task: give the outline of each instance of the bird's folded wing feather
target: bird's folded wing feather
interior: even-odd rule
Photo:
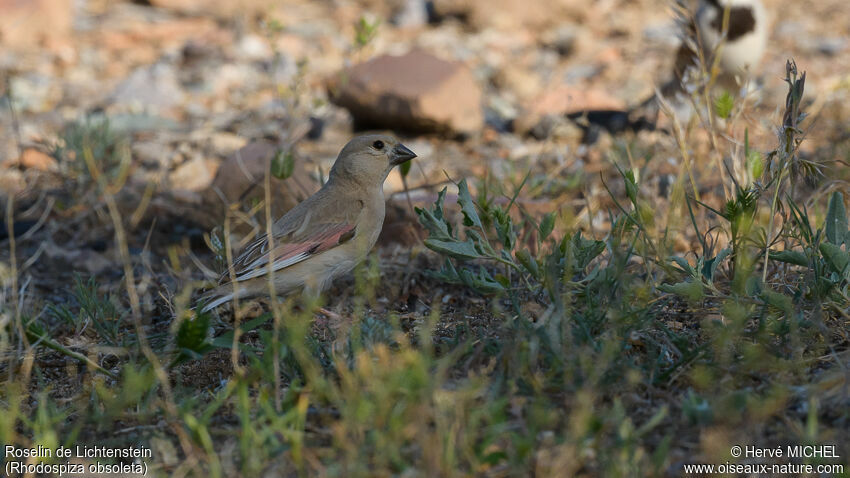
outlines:
[[[345,243],[353,237],[355,232],[355,225],[342,222],[325,222],[312,224],[305,228],[283,235],[275,235],[273,247],[269,252],[268,237],[264,235],[246,247],[233,264],[236,280],[240,281],[262,276],[269,272],[269,262],[272,262],[271,271],[278,271]],[[227,272],[222,279],[227,280]]]

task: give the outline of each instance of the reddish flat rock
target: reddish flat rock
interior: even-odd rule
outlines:
[[[342,73],[336,81],[337,93],[334,101],[349,110],[356,120],[366,125],[422,132],[467,133],[478,130],[483,126],[482,93],[471,72],[463,63],[443,60],[422,51],[414,51],[401,56],[391,56],[385,55],[355,66]]]

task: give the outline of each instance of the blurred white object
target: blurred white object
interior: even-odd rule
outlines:
[[[631,111],[631,119],[642,118],[654,123],[661,105],[683,123],[688,121],[693,112],[690,95],[706,85],[701,73],[703,66],[708,72],[716,61],[719,70],[714,85],[724,88],[734,95],[749,94],[743,88],[750,88],[749,79],[760,63],[767,45],[769,26],[766,9],[760,0],[700,0],[696,13],[691,17],[686,13],[681,13],[680,21],[683,31],[682,43],[677,52],[671,77],[653,95]],[[706,63],[699,66],[700,58]],[[723,20],[728,11],[728,19]]]
[[[696,24],[698,32],[698,40],[704,50],[706,58],[710,58],[713,52],[724,39],[723,32],[725,10],[729,11],[725,40],[719,51],[718,64],[726,82],[736,76],[745,77],[752,73],[762,59],[766,47],[768,35],[768,22],[766,10],[760,0],[702,0],[696,15]]]

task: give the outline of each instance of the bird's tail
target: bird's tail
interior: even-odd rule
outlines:
[[[243,298],[245,290],[241,288],[234,288],[232,284],[223,284],[203,293],[196,302],[196,307],[203,313],[208,312],[236,298]]]

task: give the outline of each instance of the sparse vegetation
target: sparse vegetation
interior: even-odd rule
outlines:
[[[118,180],[127,174],[130,163],[129,145],[126,136],[112,128],[108,118],[87,118],[70,123],[65,129],[60,139],[53,147],[51,153],[60,163],[64,177],[76,182],[82,190],[89,186],[97,183],[97,174],[103,174],[108,183]],[[94,174],[85,160],[87,153],[96,161]]]
[[[665,161],[647,138],[608,139],[605,173],[595,174],[560,163],[551,170],[524,166],[552,160],[532,152],[492,173],[422,187],[436,194],[414,210],[424,241],[402,248],[380,250],[324,298],[342,320],[315,313],[319,305],[295,296],[203,315],[190,309],[202,279],[197,264],[224,270],[235,235],[229,223],[206,236],[206,249],[175,233],[188,216],[147,218],[134,202],[130,222],[113,195],[125,185],[131,163],[130,138],[113,130],[106,119],[70,123],[53,149],[63,186],[98,202],[53,214],[54,226],[23,235],[12,232],[19,205],[8,205],[0,274],[0,442],[25,447],[90,444],[152,448],[153,457],[145,460],[152,476],[679,476],[682,463],[728,462],[730,445],[837,444],[841,460],[807,459],[808,463],[847,464],[850,417],[847,392],[850,307],[850,216],[845,203],[846,184],[818,182],[829,165],[819,155],[800,151],[808,129],[804,91],[806,76],[790,61],[785,71],[789,90],[773,151],[751,145],[747,105],[730,93],[693,98],[708,115],[674,127],[663,154],[677,155],[675,174],[655,175],[648,165]],[[297,162],[292,143],[271,159],[269,175],[292,182]],[[361,17],[354,30],[357,52],[373,41],[380,22]],[[83,274],[86,256],[65,251],[72,248],[110,256],[113,268]],[[37,240],[57,249],[45,269],[32,273]],[[303,117],[311,102],[288,97],[304,93],[295,85],[284,95]],[[261,202],[239,217],[266,218],[270,205]],[[407,164],[401,176],[405,192],[420,166]],[[725,181],[704,183],[697,162]],[[277,22],[268,24],[270,38],[286,29]],[[91,242],[81,241],[80,229],[93,230]],[[596,181],[602,194],[590,192],[589,182]]]

